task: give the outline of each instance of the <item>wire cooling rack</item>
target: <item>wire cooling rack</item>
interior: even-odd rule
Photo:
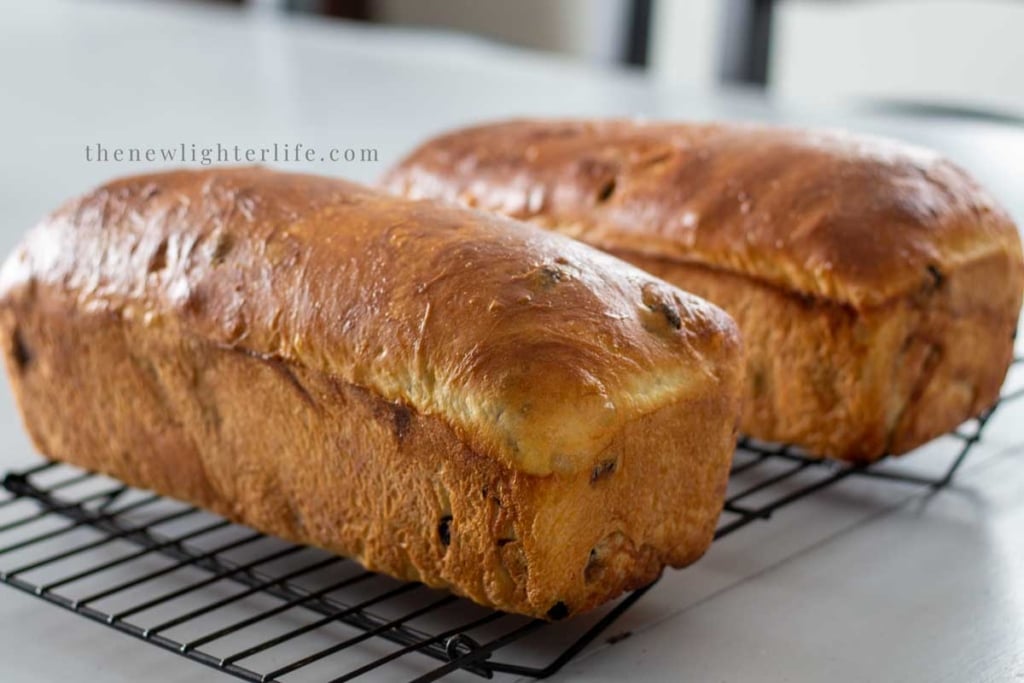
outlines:
[[[31,469],[7,474],[2,483],[8,497],[0,501],[0,581],[91,620],[236,677],[252,681],[346,681],[382,672],[390,680],[434,681],[457,671],[489,678],[500,673],[539,678],[551,676],[602,633],[651,588],[641,589],[592,614],[554,624],[489,610],[419,584],[400,582],[366,571],[353,561],[271,538],[183,504],[65,465],[47,462]],[[895,470],[884,463],[865,467],[820,460],[789,446],[739,440],[727,500],[715,535],[716,540],[853,476],[937,489],[946,486],[979,439],[993,412],[1003,403],[1024,396],[1024,388],[1005,394],[995,407],[943,438],[951,443],[949,468],[932,477]]]

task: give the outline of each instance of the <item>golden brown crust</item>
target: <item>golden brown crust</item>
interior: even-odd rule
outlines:
[[[697,304],[679,310],[681,329],[667,332],[655,317],[617,323],[652,336],[661,350],[644,346],[670,374],[682,368],[692,376],[686,391],[623,421],[591,455],[591,464],[537,475],[504,458],[444,412],[432,413],[401,397],[397,401],[346,372],[372,364],[342,356],[340,328],[370,338],[369,326],[388,324],[396,340],[387,350],[425,363],[414,371],[429,372],[442,328],[420,334],[421,347],[401,345],[410,317],[420,318],[412,299],[401,309],[398,293],[412,297],[420,258],[439,264],[428,229],[457,231],[451,222],[476,220],[474,214],[382,197],[344,183],[255,171],[157,176],[110,185],[48,218],[6,267],[0,317],[7,366],[27,428],[41,452],[208,508],[266,532],[353,556],[371,569],[453,590],[486,605],[540,617],[580,612],[655,578],[665,565],[683,566],[699,558],[710,542],[724,493],[738,412],[739,357],[732,325],[715,309]],[[537,256],[568,259],[581,283],[566,300],[551,296],[547,282],[526,302],[508,302],[508,312],[484,322],[461,310],[465,298],[430,299],[452,335],[478,334],[483,345],[518,324],[523,348],[492,359],[487,374],[526,363],[539,342],[553,344],[565,363],[574,344],[584,359],[595,354],[577,340],[606,333],[599,308],[582,290],[610,296],[642,281],[672,295],[672,289],[590,253],[531,229],[509,228],[484,221],[522,274]],[[343,253],[338,241],[351,229],[389,233],[402,212],[424,244],[385,265],[370,242]],[[240,177],[256,181],[245,218],[222,213],[224,182],[241,198]],[[340,316],[325,297],[326,278],[347,275],[330,290],[338,297],[371,296],[358,301],[364,321]],[[504,286],[480,276],[507,277],[500,263],[474,270],[477,296],[503,297]],[[364,259],[381,271],[325,270],[329,259]],[[316,188],[329,187],[349,214],[324,213]],[[274,227],[297,236],[284,257],[275,256]],[[542,330],[531,321],[529,303],[554,308]],[[521,392],[539,403],[558,387],[540,383]],[[645,367],[624,342],[621,357],[642,375]],[[487,236],[473,232],[467,247],[487,252]],[[304,275],[293,279],[274,267],[280,258]],[[282,307],[274,329],[262,327],[275,303]],[[305,210],[290,193],[314,192]],[[46,252],[56,236],[66,240],[57,255]],[[191,294],[175,298],[175,286],[184,279]],[[603,365],[588,367],[598,381],[606,377]],[[323,290],[301,288],[304,279],[316,279]],[[316,307],[325,318],[291,308]],[[434,276],[460,277],[438,266]],[[463,353],[455,339],[446,353]],[[273,331],[286,342],[268,343]],[[706,324],[690,316],[711,315]]]
[[[443,197],[476,207],[541,222],[596,246],[705,265],[758,279],[784,289],[862,307],[877,305],[930,284],[936,270],[943,274],[998,250],[1021,254],[1018,233],[1008,216],[966,173],[931,151],[876,138],[745,125],[650,123],[623,121],[517,120],[464,129],[428,141],[388,174],[383,183],[394,191],[411,196]]]
[[[903,452],[950,429],[993,403],[1009,362],[1024,280],[1019,236],[1005,212],[961,170],[931,152],[878,139],[740,125],[562,121],[510,121],[457,131],[426,142],[383,179],[390,190],[414,197],[438,197],[523,218],[602,248],[727,309],[744,333],[748,362],[743,431],[762,439],[794,442],[814,451],[853,460],[872,460],[888,451]]]
[[[496,216],[460,210],[431,201],[406,202],[336,179],[243,168],[226,170],[175,172],[117,180],[63,207],[34,230],[0,275],[0,287],[8,291],[31,281],[62,287],[85,308],[103,308],[156,323],[172,317],[200,338],[301,363],[443,418],[477,449],[533,474],[590,469],[596,456],[627,421],[704,389],[704,381],[737,344],[733,323],[717,309],[590,248]]]

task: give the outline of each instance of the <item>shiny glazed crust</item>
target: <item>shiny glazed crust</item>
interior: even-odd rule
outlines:
[[[437,197],[529,220],[603,249],[727,309],[743,330],[748,360],[743,432],[762,439],[795,442],[815,452],[866,462],[889,452],[904,452],[942,433],[994,403],[1010,360],[1024,279],[1018,231],[1002,209],[959,168],[928,151],[873,138],[736,125],[523,120],[486,125],[445,134],[424,144],[384,177],[385,187],[412,197]]]
[[[42,453],[201,505],[266,532],[352,556],[372,569],[451,590],[504,610],[555,618],[582,611],[655,578],[665,565],[682,566],[696,560],[709,544],[724,493],[738,407],[740,355],[736,329],[723,313],[609,257],[534,228],[428,202],[406,202],[339,181],[252,169],[162,174],[116,181],[68,204],[39,225],[3,267],[0,318],[8,370],[28,429]],[[579,412],[570,430],[550,420],[569,416],[571,406]]]

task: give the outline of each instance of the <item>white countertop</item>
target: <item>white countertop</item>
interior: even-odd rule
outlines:
[[[240,15],[233,11],[158,4],[97,4],[43,0],[8,9],[0,29],[0,250],[6,253],[33,222],[63,199],[110,177],[160,165],[85,162],[84,146],[162,146],[183,143],[260,146],[298,142],[319,148],[376,148],[379,162],[278,164],[370,182],[422,137],[474,120],[515,115],[640,115],[656,118],[726,118],[837,126],[887,134],[939,148],[975,173],[1011,210],[1020,223],[1024,216],[1024,130],[977,122],[901,119],[773,106],[753,95],[685,93],[658,87],[635,73],[597,71],[580,65],[458,38]],[[619,643],[592,648],[568,666],[555,680],[758,681],[1014,681],[1024,676],[1024,400],[1001,408],[953,487],[931,496],[913,487],[870,481],[845,483],[717,543],[705,559],[687,571],[671,572],[610,631],[633,633]],[[0,586],[0,681],[177,681],[230,679]],[[0,470],[35,461],[6,388],[0,392]],[[936,444],[906,460],[908,469],[932,469],[943,445]]]

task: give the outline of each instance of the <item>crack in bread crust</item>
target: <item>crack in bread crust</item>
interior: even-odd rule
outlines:
[[[747,385],[741,431],[766,440],[797,443],[815,453],[835,456],[856,462],[869,462],[887,453],[901,454],[945,433],[995,403],[1012,355],[1019,303],[1007,282],[1020,281],[1024,273],[1009,255],[996,254],[946,275],[943,280],[879,307],[865,310],[799,295],[749,278],[709,268],[619,251],[614,254],[682,288],[718,303],[733,316],[745,336],[747,353]]]

